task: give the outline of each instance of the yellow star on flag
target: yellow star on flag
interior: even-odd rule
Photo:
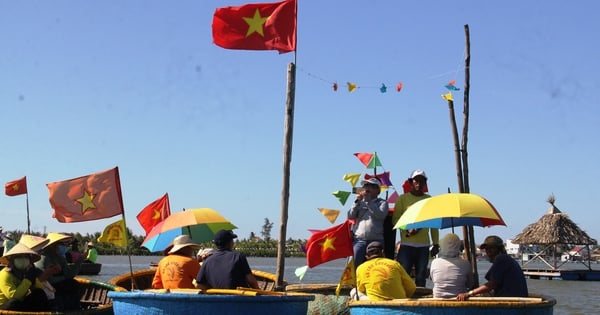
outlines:
[[[328,249],[334,250],[335,251],[336,249],[333,243],[335,242],[336,237],[331,237],[331,239],[328,235],[325,240],[320,244],[322,247],[322,252],[326,251]]]
[[[154,213],[152,217],[153,220],[157,220],[160,219],[161,215],[160,212],[156,209],[154,209]]]
[[[93,202],[95,195],[87,193],[89,192],[85,190],[83,196],[76,200],[78,202],[82,205],[82,214],[88,209],[94,209],[97,207],[96,206]]]
[[[14,184],[12,187],[13,191],[15,191],[15,192],[19,191],[19,187],[21,187],[17,184]]]
[[[254,16],[251,18],[247,17],[243,17],[244,20],[249,26],[248,30],[246,34],[246,37],[250,36],[251,34],[255,32],[259,34],[264,37],[263,26],[268,18],[269,17],[261,17],[259,9],[256,9]]]

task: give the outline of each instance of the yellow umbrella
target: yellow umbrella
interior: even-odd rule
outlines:
[[[492,204],[487,200],[479,195],[467,193],[448,193],[431,197],[419,201],[410,206],[400,218],[393,228],[402,230],[425,228],[435,228],[442,229],[457,226],[479,226],[506,225],[498,212]]]

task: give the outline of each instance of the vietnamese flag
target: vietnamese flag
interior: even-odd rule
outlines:
[[[314,232],[307,241],[307,265],[311,268],[318,265],[335,259],[353,256],[353,248],[350,227],[350,220],[343,223],[325,230]]]
[[[123,213],[122,197],[118,171],[118,167],[115,168],[85,176],[58,182],[50,183],[46,184],[49,190],[49,199],[51,206],[54,210],[52,217],[57,219],[60,222],[67,223],[93,220],[107,218]]]
[[[171,214],[168,193],[165,194],[165,195],[149,204],[143,209],[140,212],[137,216],[137,219],[147,234],[150,232],[155,225],[162,221]]]
[[[215,44],[223,48],[230,49],[255,50],[277,50],[281,53],[291,52],[296,49],[296,0],[289,0],[275,3],[262,3],[248,4],[236,7],[226,7],[216,9],[213,18],[212,28],[213,40]]]
[[[28,193],[27,192],[27,187],[26,178],[25,176],[21,178],[13,181],[7,182],[5,185],[5,194],[8,196],[15,196]]]

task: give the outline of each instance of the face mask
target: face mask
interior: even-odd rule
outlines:
[[[19,270],[25,270],[29,268],[30,264],[30,259],[25,257],[19,257],[14,259],[14,267]]]
[[[68,250],[67,246],[63,245],[59,245],[58,249],[58,253],[61,255],[65,255],[66,254]]]

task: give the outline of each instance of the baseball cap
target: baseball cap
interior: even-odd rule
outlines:
[[[416,169],[418,170],[415,170],[411,173],[410,178],[413,179],[417,176],[422,176],[426,179],[427,179],[426,172],[420,169]]]
[[[366,253],[368,255],[373,255],[378,254],[382,249],[383,251],[384,247],[382,243],[378,241],[376,241],[369,243],[369,245],[367,246]]]
[[[503,241],[500,237],[493,235],[485,238],[484,242],[480,245],[479,249],[484,249],[490,247],[504,247],[504,245]]]
[[[367,184],[378,185],[376,186],[381,187],[381,183],[378,179],[373,177],[373,178],[368,179],[361,182],[361,186],[362,184],[363,186]]]
[[[217,232],[214,237],[214,243],[217,245],[224,245],[228,242],[238,237],[236,234],[235,234],[230,230],[226,230],[222,229]]]

